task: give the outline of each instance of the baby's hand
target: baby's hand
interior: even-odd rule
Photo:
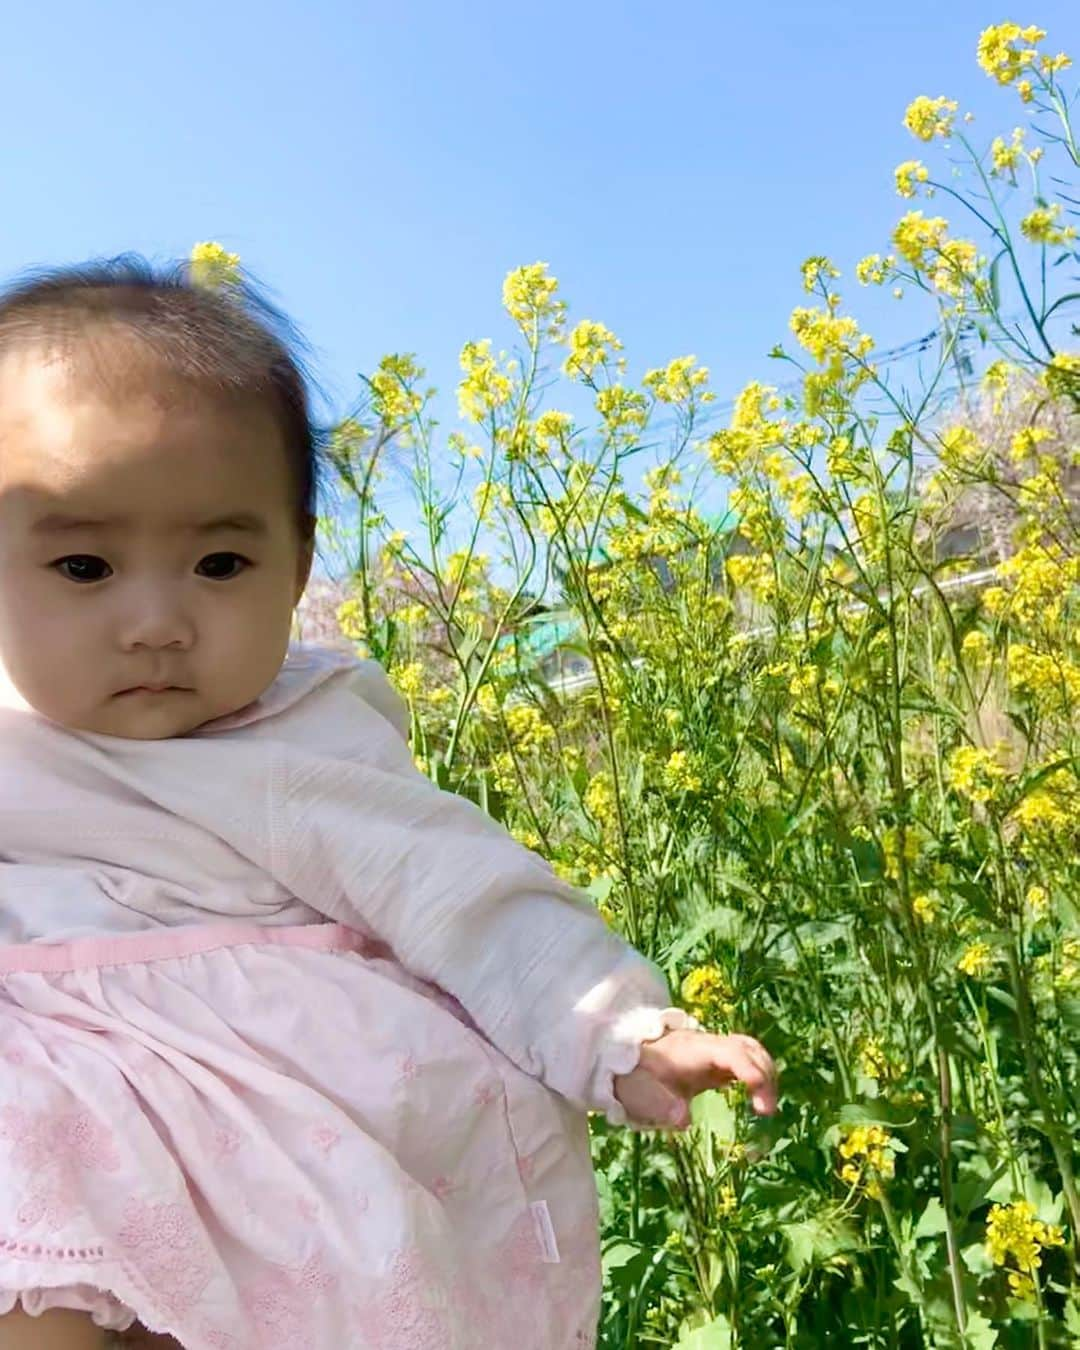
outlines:
[[[697,1031],[671,1030],[657,1040],[643,1044],[639,1065],[629,1074],[615,1076],[614,1093],[634,1123],[684,1128],[690,1123],[689,1101],[699,1093],[741,1081],[748,1087],[754,1109],[759,1114],[772,1115],[777,1109],[777,1072],[772,1058],[759,1042],[745,1035],[716,1035]]]

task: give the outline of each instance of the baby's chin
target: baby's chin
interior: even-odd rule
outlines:
[[[129,740],[164,740],[182,737],[211,721],[224,716],[235,710],[228,708],[208,707],[195,690],[169,690],[154,692],[140,690],[113,695],[103,705],[88,709],[72,709],[52,716],[47,709],[41,709],[42,714],[68,730],[109,736]]]

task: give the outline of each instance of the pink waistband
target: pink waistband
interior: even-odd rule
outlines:
[[[0,973],[61,973],[106,966],[150,962],[207,953],[214,950],[245,945],[289,947],[323,951],[356,952],[369,957],[390,955],[388,947],[344,925],[329,922],[304,925],[275,927],[249,923],[212,924],[114,936],[81,938],[61,943],[36,943],[0,946]]]

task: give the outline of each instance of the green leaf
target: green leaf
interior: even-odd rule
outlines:
[[[964,1264],[971,1273],[977,1277],[984,1277],[993,1273],[994,1269],[993,1263],[983,1242],[976,1242],[963,1249],[960,1254]]]
[[[731,1350],[732,1342],[731,1324],[725,1316],[719,1315],[702,1327],[682,1333],[672,1350]]]
[[[724,1145],[729,1145],[735,1142],[738,1134],[738,1125],[735,1111],[727,1095],[720,1090],[711,1090],[700,1094],[691,1102],[691,1117],[693,1124],[699,1128],[707,1135]]]
[[[745,924],[744,916],[738,911],[726,906],[716,906],[707,912],[672,944],[668,952],[669,959],[678,963],[705,938],[715,934],[725,941],[738,942]]]
[[[586,888],[587,893],[599,904],[604,902],[609,896],[614,884],[613,879],[609,876],[597,876]]]
[[[942,1233],[946,1230],[946,1215],[939,1198],[935,1196],[930,1198],[915,1228],[913,1236],[916,1240],[936,1235]]]
[[[810,1267],[828,1264],[857,1247],[859,1243],[854,1231],[842,1220],[826,1213],[780,1227],[786,1246],[788,1263],[796,1274],[800,1275]]]
[[[603,1252],[602,1263],[605,1279],[614,1271],[622,1268],[642,1254],[642,1250],[638,1245],[622,1241],[616,1241]]]
[[[989,1319],[979,1312],[969,1310],[963,1341],[966,1350],[992,1350],[998,1343],[998,1334]]]

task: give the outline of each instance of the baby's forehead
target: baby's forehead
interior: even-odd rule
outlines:
[[[265,514],[292,510],[287,465],[274,412],[255,400],[223,397],[152,369],[130,369],[124,385],[96,379],[97,372],[40,351],[0,353],[0,497],[20,502],[20,517],[47,507],[53,514],[96,519],[108,514],[153,517],[163,529],[201,526],[211,519],[236,515],[246,502]]]
[[[158,349],[119,325],[98,325],[64,337],[23,342],[0,349],[0,416],[9,406],[25,410],[46,401],[66,405],[151,403],[165,410],[196,409],[207,417],[228,417],[267,401],[251,389],[245,390],[173,361],[167,350]]]

